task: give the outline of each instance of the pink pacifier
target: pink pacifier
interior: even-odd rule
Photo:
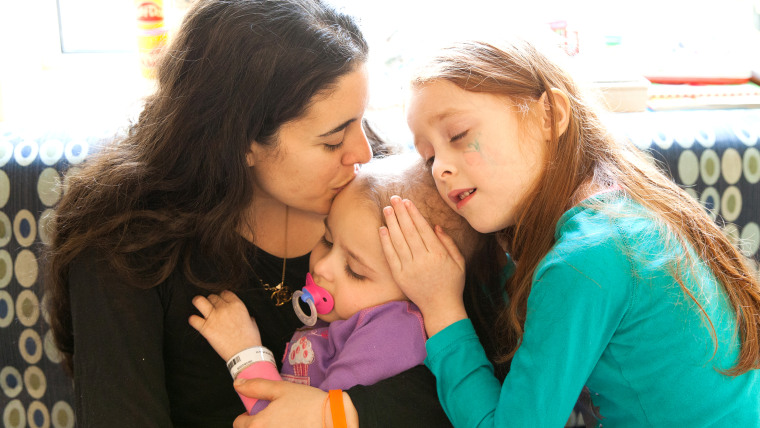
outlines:
[[[310,273],[307,273],[306,280],[306,284],[303,289],[294,291],[292,297],[292,302],[294,310],[299,319],[307,326],[312,326],[316,323],[318,314],[326,314],[332,311],[334,304],[333,298],[329,292],[315,283]],[[298,301],[299,299],[304,302],[309,306],[310,311],[309,315],[305,314]]]

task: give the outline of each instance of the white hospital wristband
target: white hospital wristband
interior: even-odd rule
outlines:
[[[258,362],[267,361],[276,366],[274,355],[268,348],[261,346],[255,346],[257,347],[248,348],[238,353],[227,362],[227,367],[234,380],[242,370],[251,365]]]

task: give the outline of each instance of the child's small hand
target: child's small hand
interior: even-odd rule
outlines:
[[[383,211],[388,229],[380,228],[380,237],[384,253],[388,261],[394,278],[406,296],[419,307],[424,317],[427,334],[431,336],[452,323],[467,317],[462,298],[465,276],[465,265],[464,258],[451,238],[438,226],[433,230],[411,201],[395,196],[391,198],[392,207],[386,207]]]
[[[219,295],[212,294],[207,297],[197,296],[193,299],[192,303],[200,312],[202,316],[194,315],[190,316],[189,324],[203,335],[218,354],[226,361],[242,350],[255,346],[261,346],[260,334],[254,318],[250,317],[244,304],[234,293],[225,290]]]

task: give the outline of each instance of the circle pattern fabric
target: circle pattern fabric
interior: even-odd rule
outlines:
[[[745,127],[740,125],[734,127],[734,135],[743,143],[748,146],[752,146],[756,144],[758,137],[759,130],[755,127]]]
[[[50,139],[41,144],[40,149],[39,155],[41,160],[45,165],[50,166],[54,165],[60,160],[63,155],[64,151],[64,144],[60,141],[56,139]]]
[[[4,290],[0,290],[0,328],[4,328],[9,326],[13,321],[15,317],[15,306],[13,298],[8,292]]]
[[[48,330],[45,335],[43,342],[43,347],[45,355],[50,361],[57,364],[61,362],[63,358],[60,352],[55,345],[53,337],[52,330]]]
[[[29,247],[35,240],[37,230],[35,217],[29,210],[20,210],[14,219],[13,228],[14,235],[19,244],[24,247]]]
[[[742,251],[748,258],[757,253],[760,248],[760,226],[754,222],[749,222],[743,229],[741,233]]]
[[[27,410],[27,418],[28,424],[30,428],[50,428],[50,415],[48,410],[46,406],[39,401],[33,401]]]
[[[7,140],[0,140],[0,167],[4,167],[13,156],[14,152],[14,144]]]
[[[38,146],[35,142],[26,140],[15,146],[13,154],[17,164],[21,166],[27,166],[31,164],[37,157],[38,151],[39,150]]]
[[[60,199],[62,191],[61,179],[57,171],[53,168],[46,168],[41,173],[38,181],[37,192],[41,201],[47,206],[53,206]]]
[[[11,258],[10,254],[7,250],[3,249],[0,252],[0,289],[7,287],[11,280],[13,276],[13,262]]]
[[[729,186],[724,193],[721,202],[721,214],[726,221],[732,222],[736,220],[741,213],[742,207],[742,195],[738,188],[734,186]]]
[[[742,173],[742,161],[741,156],[737,150],[733,149],[727,149],[724,153],[721,162],[721,168],[725,181],[729,184],[733,185],[737,183],[741,177]]]
[[[720,195],[716,189],[712,187],[708,187],[702,194],[700,198],[698,198],[703,206],[714,220],[716,219],[719,212],[720,206]]]
[[[686,150],[680,155],[678,163],[678,170],[681,181],[686,185],[694,185],[699,177],[699,161],[694,152],[690,150]]]
[[[760,251],[758,247],[757,226],[760,222],[760,142],[760,109],[732,110],[679,111],[614,114],[605,117],[616,135],[622,135],[639,148],[644,150],[688,193],[700,202],[711,217],[720,224],[725,224],[724,230],[746,256],[760,263]]]
[[[23,379],[20,372],[14,366],[6,366],[0,370],[0,388],[7,398],[16,398],[23,389]]]
[[[29,129],[9,130],[6,123],[0,122],[0,347],[0,413],[3,419],[0,423],[3,427],[60,428],[72,428],[76,426],[73,402],[72,382],[60,365],[63,357],[55,345],[45,309],[44,283],[40,262],[43,245],[49,243],[51,219],[56,205],[63,194],[67,171],[71,170],[73,165],[80,165],[98,147],[114,137],[100,132],[86,138],[72,138],[68,133],[55,130],[45,130],[37,134]]]
[[[18,341],[19,348],[19,352],[27,363],[31,364],[35,364],[39,362],[42,356],[43,350],[42,341],[38,333],[32,329],[26,329],[21,334]]]
[[[696,140],[702,147],[709,148],[713,147],[715,143],[716,139],[716,135],[713,129],[711,128],[709,129],[701,129],[696,135]]]
[[[39,270],[36,257],[32,251],[28,249],[24,249],[19,252],[14,265],[15,276],[18,282],[21,286],[29,288],[36,282],[38,276]]]
[[[754,147],[752,148],[748,148],[745,152],[743,162],[743,169],[745,176],[746,181],[751,184],[757,184],[760,180],[760,151]]]
[[[0,208],[4,207],[7,203],[10,196],[10,186],[11,186],[9,178],[5,171],[0,170]]]
[[[50,224],[50,220],[54,212],[53,209],[47,209],[40,214],[38,225],[38,229],[40,240],[45,244],[49,244],[50,242],[49,238],[52,231],[49,228]]]
[[[45,375],[39,367],[33,365],[28,367],[24,374],[24,383],[28,394],[35,399],[40,399],[45,394],[47,387],[47,380]]]
[[[13,227],[9,217],[5,212],[0,211],[0,247],[6,246],[12,237]]]
[[[717,182],[720,177],[721,165],[720,160],[716,152],[709,149],[704,151],[700,160],[700,174],[705,184],[712,186]]]
[[[23,404],[19,399],[10,400],[3,411],[3,423],[5,428],[26,428],[26,413]]]
[[[85,141],[72,141],[67,144],[65,148],[65,156],[70,164],[77,164],[81,163],[85,159],[88,154],[89,148],[89,144]]]
[[[67,402],[63,401],[58,401],[53,405],[51,414],[52,423],[54,428],[73,428],[75,423],[75,416],[72,408]]]
[[[40,313],[39,302],[36,294],[32,290],[26,289],[28,290],[22,290],[18,296],[16,302],[16,312],[19,322],[26,327],[31,327],[35,325],[39,319]]]

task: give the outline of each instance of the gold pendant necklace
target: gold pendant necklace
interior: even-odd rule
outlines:
[[[289,207],[286,205],[285,216],[285,237],[283,261],[281,282],[275,286],[265,284],[259,279],[266,291],[271,292],[270,298],[274,301],[276,306],[281,306],[290,301],[291,301],[293,292],[289,288],[284,282],[286,269],[288,238],[288,217]]]

